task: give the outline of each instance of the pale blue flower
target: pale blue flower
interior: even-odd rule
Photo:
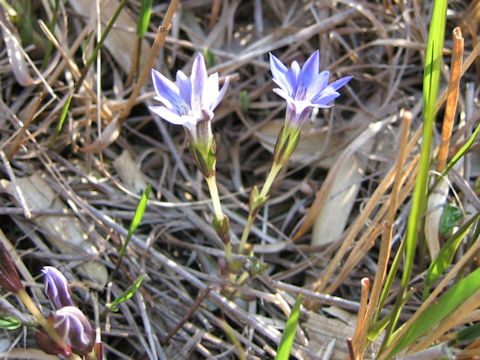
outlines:
[[[176,83],[172,82],[156,70],[152,70],[152,80],[156,94],[155,99],[161,102],[163,106],[151,106],[150,109],[165,120],[171,123],[184,126],[193,142],[202,141],[200,142],[209,141],[212,136],[210,122],[214,117],[213,111],[224,97],[229,81],[228,77],[219,91],[219,83],[218,72],[208,76],[203,56],[198,53],[193,63],[191,76],[187,77],[181,70],[177,71],[176,76]]]
[[[298,62],[294,61],[289,69],[277,58],[272,54],[270,54],[270,63],[273,80],[279,87],[272,90],[287,101],[286,125],[293,127],[300,128],[309,117],[313,108],[328,108],[334,105],[329,104],[341,94],[337,91],[351,80],[352,76],[344,77],[329,84],[330,72],[326,71],[319,72],[319,64],[320,58],[318,49],[309,57],[302,68],[299,66]]]

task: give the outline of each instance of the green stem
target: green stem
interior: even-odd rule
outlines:
[[[222,210],[221,205],[218,189],[216,182],[216,178],[214,174],[211,177],[205,178],[208,186],[214,210],[215,217],[218,222],[223,221],[226,217]],[[228,264],[232,264],[233,259],[232,254],[231,241],[224,241],[224,246],[225,256]]]
[[[271,168],[259,195],[259,198],[266,198],[269,192],[274,181],[282,167],[280,164],[273,163]],[[242,255],[247,244],[247,242],[255,217],[257,209],[251,209],[248,216],[247,223],[244,228],[240,242],[239,249],[238,253]]]
[[[215,218],[219,221],[223,220],[225,216],[222,211],[221,206],[216,180],[215,176],[214,175],[207,178],[206,179],[210,194],[214,210]]]

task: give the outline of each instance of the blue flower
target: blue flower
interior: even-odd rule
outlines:
[[[198,54],[193,63],[191,75],[189,79],[180,69],[176,74],[176,83],[172,82],[156,70],[152,70],[152,80],[156,94],[155,99],[161,102],[163,106],[151,106],[150,109],[165,120],[173,124],[185,126],[191,142],[210,142],[212,136],[210,123],[214,116],[213,111],[224,97],[229,81],[228,76],[220,91],[219,87],[218,72],[208,76],[203,56]]]
[[[341,94],[337,91],[351,80],[353,76],[347,76],[328,84],[330,76],[329,71],[323,71],[319,73],[319,51],[317,50],[309,57],[302,68],[299,66],[298,62],[294,61],[289,69],[277,58],[272,54],[270,54],[270,63],[273,80],[279,87],[272,90],[287,101],[286,126],[291,127],[300,128],[309,117],[313,108],[328,108],[333,105],[329,104]]]

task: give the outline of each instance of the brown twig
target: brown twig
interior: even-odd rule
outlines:
[[[449,148],[449,144],[454,122],[455,114],[457,106],[462,64],[463,60],[463,56],[464,42],[460,28],[458,27],[453,30],[453,44],[452,55],[451,74],[448,87],[447,99],[443,122],[440,147],[438,155],[437,171],[442,172],[446,165]]]

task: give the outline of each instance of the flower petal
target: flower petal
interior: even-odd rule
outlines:
[[[270,52],[270,62],[271,72],[273,77],[273,81],[279,86],[284,89],[291,94],[293,93],[293,88],[287,76],[288,70],[282,62],[272,54]]]
[[[328,107],[332,107],[328,105],[328,104],[341,95],[337,92],[324,91],[326,92],[323,92],[317,97],[310,102],[317,107],[325,108]]]
[[[219,85],[218,77],[218,73],[214,73],[208,77],[204,85],[202,97],[202,108],[212,110],[212,106],[214,105],[219,93],[218,87]]]
[[[191,100],[192,88],[190,80],[183,72],[179,70],[176,74],[176,82],[179,92],[180,97],[182,98],[184,102],[188,104]]]
[[[150,106],[149,109],[165,120],[173,124],[180,125],[184,125],[184,120],[182,116],[175,112],[164,106]]]
[[[286,100],[294,101],[294,100],[284,89],[280,88],[273,88],[275,89],[271,90],[281,97]]]
[[[177,86],[172,82],[156,70],[152,70],[152,78],[156,94],[155,99],[163,103],[167,107],[179,113],[182,113],[186,111],[186,103],[179,94],[179,90]],[[190,100],[187,101],[190,102]]]
[[[317,50],[308,58],[304,65],[299,74],[298,83],[298,88],[303,87],[306,91],[310,85],[316,80],[319,69],[319,51]]]
[[[203,90],[207,80],[207,72],[203,56],[200,54],[198,54],[193,62],[191,78],[192,88],[192,94],[191,107],[194,112],[200,111],[202,106],[202,102]]]
[[[329,84],[329,87],[332,87],[335,91],[339,89],[348,83],[353,77],[351,76],[346,76],[348,77],[344,77]]]
[[[227,76],[222,87],[217,95],[216,100],[213,104],[210,110],[212,110],[212,111],[217,107],[220,102],[224,97],[229,84],[230,78],[231,77]]]
[[[315,79],[312,83],[308,88],[307,90],[306,99],[311,99],[316,97],[323,91],[324,91],[328,84],[330,73],[329,71],[322,71],[321,73],[317,75]]]

